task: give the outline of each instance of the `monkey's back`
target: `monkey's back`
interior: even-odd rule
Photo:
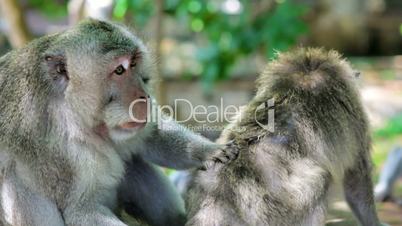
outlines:
[[[271,135],[267,134],[258,140],[253,140],[251,144],[239,139],[240,154],[237,160],[222,168],[214,169],[203,172],[198,172],[195,179],[196,183],[190,188],[188,199],[190,220],[188,225],[229,225],[240,226],[249,225],[298,226],[296,225],[311,226],[322,225],[309,222],[309,217],[317,212],[325,212],[325,197],[334,177],[342,177],[331,173],[342,174],[333,169],[342,162],[331,162],[332,156],[326,156],[324,152],[333,150],[324,150],[323,144],[317,144],[322,147],[306,150],[303,146],[312,141],[298,142],[293,135]],[[326,163],[315,161],[320,158],[325,159]],[[231,141],[226,138],[221,141]]]
[[[233,140],[239,145],[240,151],[239,158],[233,162],[220,168],[197,173],[188,198],[190,220],[188,225],[290,225],[323,225],[312,216],[325,213],[328,189],[335,182],[342,180],[346,171],[355,164],[357,156],[368,156],[370,142],[366,117],[353,83],[354,73],[347,62],[341,59],[337,53],[324,51],[319,49],[301,49],[288,54],[280,55],[278,60],[271,62],[258,80],[256,96],[241,114],[236,123],[230,125],[223,133],[220,142],[224,143]],[[274,99],[275,105],[270,107],[265,103]],[[274,125],[266,125],[273,122],[268,118],[274,116]]]

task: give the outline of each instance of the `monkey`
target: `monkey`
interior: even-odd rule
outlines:
[[[150,225],[184,225],[185,219],[184,203],[171,184],[154,164],[177,169],[202,168],[226,163],[237,156],[237,149],[214,143],[190,131],[164,115],[160,116],[156,122],[149,120],[149,106],[153,106],[148,79],[152,79],[152,62],[150,52],[144,43],[128,27],[115,23],[91,19],[87,19],[71,29],[39,38],[19,49],[13,50],[0,58],[0,224],[9,226],[80,225],[121,226],[128,225],[119,218],[119,211],[123,211]]]
[[[265,69],[256,82],[256,94],[222,133],[219,142],[234,141],[238,147],[240,153],[237,159],[225,165],[203,171],[196,171],[186,194],[186,207],[188,207],[188,221],[186,226],[260,226],[264,225],[275,226],[317,226],[325,224],[329,194],[334,185],[343,188],[346,201],[362,226],[376,226],[380,225],[375,208],[371,178],[370,137],[368,120],[361,103],[356,83],[355,72],[350,63],[334,50],[327,51],[321,48],[301,47],[292,51],[278,54],[276,59],[268,63]]]

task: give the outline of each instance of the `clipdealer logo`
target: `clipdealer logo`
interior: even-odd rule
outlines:
[[[158,105],[154,98],[148,98],[146,99],[137,99],[131,102],[129,109],[129,115],[132,121],[142,123],[148,122],[157,123],[158,128],[168,129],[170,128],[166,128],[167,123],[165,123],[173,120],[179,123],[194,122],[204,126],[193,126],[187,129],[198,128],[202,128],[202,130],[207,130],[213,128],[223,129],[219,126],[211,126],[214,124],[224,124],[233,123],[241,119],[242,110],[244,106],[229,105],[225,106],[223,98],[220,99],[219,105],[193,105],[188,99],[174,99],[174,106],[166,105]],[[273,97],[267,101],[263,103],[256,108],[253,116],[256,123],[262,128],[270,132],[274,132],[275,118],[275,101]],[[135,105],[140,103],[146,103],[147,109],[147,115],[146,119],[138,119],[133,110]],[[187,115],[183,116],[179,119],[176,113],[180,107],[187,107],[189,110]]]

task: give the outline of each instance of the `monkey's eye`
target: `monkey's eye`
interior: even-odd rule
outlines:
[[[354,74],[355,78],[359,78],[361,74],[361,72],[359,71],[355,71]]]
[[[64,77],[68,80],[69,79],[68,74],[66,62],[64,56],[60,55],[53,55],[51,56],[46,56],[45,59],[47,64],[49,75],[55,80]]]
[[[136,62],[132,62],[130,65],[131,68],[133,68],[137,66],[137,63]]]
[[[150,78],[146,77],[143,77],[141,78],[145,85],[146,84],[149,82]]]
[[[124,65],[119,65],[114,71],[114,73],[118,75],[122,75],[126,70],[123,66]]]
[[[56,67],[56,72],[59,74],[66,74],[67,72],[67,71],[64,64],[57,64]]]

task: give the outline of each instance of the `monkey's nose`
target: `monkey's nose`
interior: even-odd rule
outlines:
[[[115,99],[116,98],[112,95],[111,95],[108,100],[108,103],[110,103],[114,101]]]

